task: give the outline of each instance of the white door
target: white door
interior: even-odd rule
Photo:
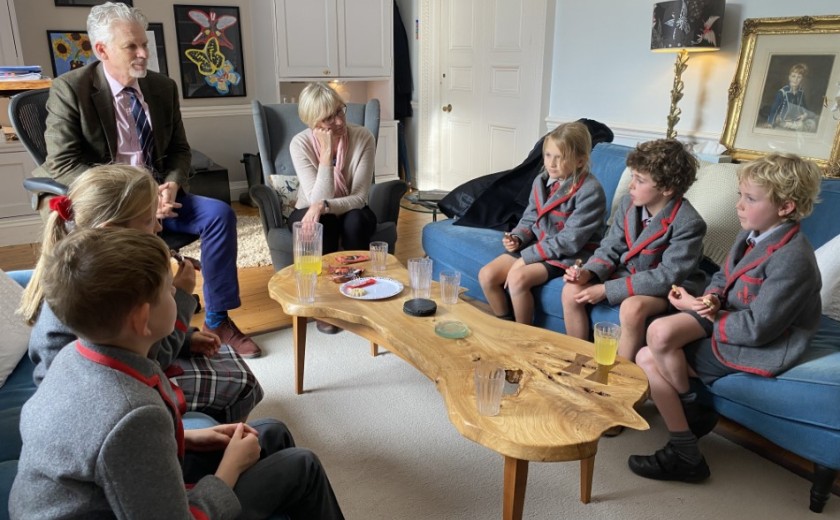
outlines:
[[[431,139],[440,139],[430,147],[438,150],[438,166],[431,165],[430,173],[437,171],[437,182],[426,183],[421,179],[421,187],[453,188],[468,180],[515,166],[524,159],[542,133],[541,113],[543,100],[543,60],[546,44],[546,0],[441,0],[437,30],[439,46],[438,76],[439,90],[438,117],[433,117]]]

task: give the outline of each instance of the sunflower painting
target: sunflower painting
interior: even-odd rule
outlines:
[[[86,31],[56,31],[48,30],[47,34],[50,47],[54,78],[67,71],[75,69],[97,60],[93,52],[92,45]]]

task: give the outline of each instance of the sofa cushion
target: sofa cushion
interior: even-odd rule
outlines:
[[[295,175],[269,175],[269,181],[270,185],[277,193],[281,203],[281,212],[285,220],[288,219],[292,212],[294,211],[297,200],[297,193],[299,186],[299,178]]]
[[[626,168],[626,160],[627,154],[633,149],[627,146],[610,143],[600,143],[593,148],[591,155],[591,164],[592,172],[601,184],[604,190],[608,204],[611,205],[616,196],[616,193],[619,182]]]
[[[685,195],[707,224],[707,231],[703,241],[703,253],[716,264],[722,265],[741,227],[737,215],[736,206],[738,199],[739,186],[737,176],[738,165],[726,163],[703,165],[697,172],[697,178]]]
[[[840,234],[817,249],[815,253],[822,281],[821,297],[823,314],[840,321]]]
[[[840,207],[840,178],[824,178],[821,184],[820,203],[815,206],[813,213],[802,221],[802,229],[815,249],[818,248],[833,238],[838,235],[838,207]]]
[[[28,357],[24,356],[20,361],[15,369],[8,378],[5,385],[0,390],[0,461],[13,460],[18,459],[22,446],[19,429],[21,407],[34,394],[36,387],[33,379],[34,365]]]
[[[486,302],[478,280],[478,270],[505,251],[501,241],[503,232],[494,230],[453,225],[455,220],[450,219],[427,224],[422,230],[422,245],[427,256],[433,258],[433,278],[438,279],[441,270],[455,270],[461,272],[461,285],[466,291],[467,296]]]
[[[27,352],[30,333],[30,328],[15,312],[20,302],[23,291],[21,286],[4,272],[0,270],[0,321],[0,337],[2,341],[0,345],[0,389],[4,384],[6,380],[18,364],[21,359]]]
[[[807,424],[840,431],[840,386],[840,322],[822,316],[819,330],[797,365],[772,379],[745,373],[732,374],[714,382],[710,388],[713,393],[734,402],[768,415]]]

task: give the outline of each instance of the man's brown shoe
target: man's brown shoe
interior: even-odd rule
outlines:
[[[209,328],[205,322],[202,327],[202,331],[214,333],[221,339],[221,343],[230,345],[241,357],[249,359],[260,357],[262,352],[258,345],[249,337],[242,333],[231,319],[227,318],[217,328]]]

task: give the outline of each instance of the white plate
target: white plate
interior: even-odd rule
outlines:
[[[354,299],[367,300],[376,300],[388,298],[397,295],[402,291],[404,287],[402,283],[396,280],[385,277],[362,277],[344,283],[338,288],[343,295]],[[353,296],[348,286],[352,286],[361,283],[371,278],[377,281],[376,283],[362,287],[366,291],[364,295],[360,296]]]

